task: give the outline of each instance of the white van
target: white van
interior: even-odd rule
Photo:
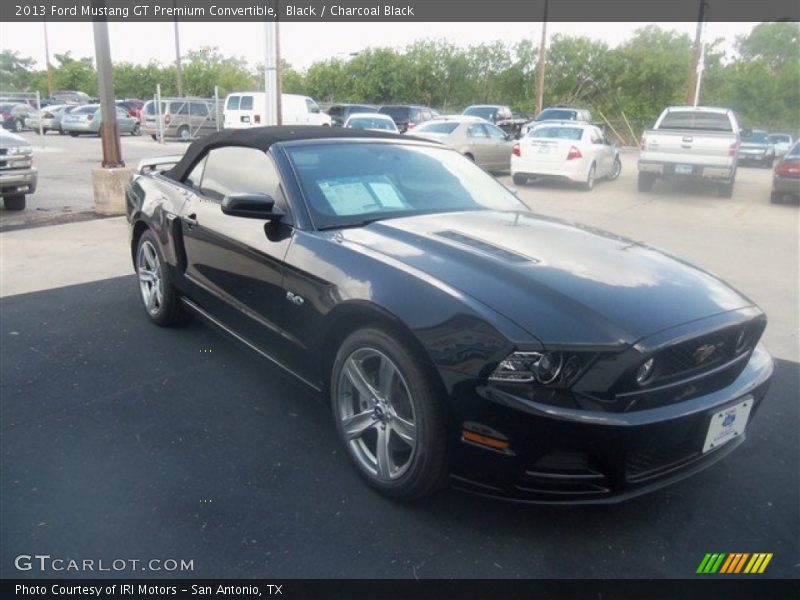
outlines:
[[[266,96],[264,92],[236,92],[228,95],[225,102],[224,113],[224,128],[229,129],[247,128],[265,125],[266,101]],[[316,102],[311,98],[306,96],[293,94],[281,94],[281,102],[282,124],[287,125],[316,125],[331,126],[331,117],[321,111]]]

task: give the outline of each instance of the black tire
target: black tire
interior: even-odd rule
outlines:
[[[139,123],[135,123],[131,131],[131,136],[140,136],[141,134],[141,130],[140,125]]]
[[[651,191],[656,179],[655,175],[651,173],[644,173],[640,172],[638,175],[638,192],[647,192]]]
[[[718,184],[717,193],[718,197],[723,198],[732,198],[733,192],[734,183],[732,180],[731,182]]]
[[[15,194],[17,195],[5,196],[4,199],[4,205],[6,210],[13,211],[20,211],[25,209],[26,203],[26,196],[23,194]]]
[[[410,347],[388,329],[366,328],[355,331],[339,347],[331,371],[330,399],[337,431],[349,457],[359,473],[369,485],[385,496],[399,500],[413,500],[428,496],[445,487],[448,477],[447,444],[447,420],[443,402],[432,372]],[[368,408],[354,407],[354,412],[369,413],[376,405],[362,399],[351,383],[352,379],[344,373],[345,366],[364,353],[373,355],[360,363],[363,374],[376,377],[369,383],[379,388],[380,380],[373,366],[387,359],[395,370],[392,389],[387,395],[389,409],[380,412],[382,420],[377,420],[352,441],[347,441],[342,420],[348,405],[363,402]],[[400,473],[393,478],[381,477],[378,457],[381,428],[387,440],[387,452],[409,453]],[[403,416],[413,422],[414,446],[402,441],[392,425],[396,408],[400,408],[398,398],[407,406]],[[371,433],[375,448],[371,452],[375,460],[374,468],[358,456],[364,456],[364,447],[369,451]],[[350,390],[349,394],[339,392],[340,388]]]
[[[580,186],[583,191],[589,192],[593,190],[595,184],[596,172],[596,164],[593,163],[590,167],[587,177],[586,181]]]
[[[782,196],[779,192],[773,191],[772,190],[770,197],[770,202],[773,204],[781,204],[783,200]]]
[[[464,156],[468,159],[473,162],[475,162],[475,160],[474,156],[470,153],[465,153]]]
[[[525,185],[528,181],[528,177],[522,174],[514,174],[512,178],[515,185]]]
[[[183,125],[177,130],[177,134],[180,139],[184,141],[190,141],[191,137],[191,128],[187,125]]]
[[[152,231],[146,230],[140,237],[137,242],[135,258],[135,264],[140,293],[146,314],[153,323],[166,327],[184,322],[187,318],[187,314],[180,301],[180,295],[170,279],[170,273],[160,248],[159,243]],[[144,246],[149,246],[153,251],[157,260],[156,269],[147,269],[157,271],[160,279],[161,287],[160,291],[161,299],[150,308],[145,300],[144,282],[142,281],[143,271],[142,253],[146,251]]]
[[[17,133],[21,132],[23,129],[23,123],[19,119],[15,119],[13,125],[13,130],[16,134]]]
[[[78,132],[69,132],[69,135],[72,137],[77,138],[79,134]]]
[[[155,134],[150,134],[150,137],[155,141],[159,140],[158,139],[158,136]]]
[[[616,156],[614,163],[611,173],[608,175],[607,180],[612,181],[616,180],[620,175],[622,171],[622,165],[619,156]]]

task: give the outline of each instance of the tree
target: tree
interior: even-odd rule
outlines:
[[[35,64],[35,60],[29,57],[21,57],[17,51],[5,50],[0,51],[0,81],[4,90],[13,91],[31,91],[34,83],[35,74],[33,68]]]
[[[800,59],[800,28],[797,23],[783,22],[775,22],[771,23],[761,23],[753,28],[750,34],[738,37],[737,48],[742,57],[746,60],[763,60],[773,72],[779,71],[789,63]]]
[[[213,96],[215,84],[218,88],[220,97],[232,92],[250,90],[256,86],[253,75],[248,68],[247,63],[244,59],[236,57],[224,57],[217,48],[208,46],[187,52],[183,65],[183,73],[184,87],[186,94],[192,96],[209,97]]]
[[[92,96],[97,96],[97,79],[92,57],[73,58],[70,51],[65,53],[54,55],[56,64],[53,70],[53,90],[73,90],[82,91]]]

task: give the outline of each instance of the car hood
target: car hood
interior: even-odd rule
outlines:
[[[24,145],[26,146],[30,144],[24,137],[13,133],[4,129],[5,128],[0,127],[0,146],[6,147],[13,146]]]
[[[768,143],[743,142],[740,145],[740,149],[767,149],[771,148],[774,144]]]
[[[471,211],[384,220],[359,228],[341,230],[342,241],[395,259],[469,295],[508,318],[546,344],[624,345],[668,328],[754,304],[717,278],[687,263],[645,245],[606,232],[524,212]]]

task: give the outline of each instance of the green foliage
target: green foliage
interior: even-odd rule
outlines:
[[[321,102],[420,103],[454,113],[473,103],[504,103],[531,115],[535,109],[536,75],[539,67],[538,45],[533,39],[523,39],[512,45],[497,41],[460,48],[444,40],[420,40],[403,49],[369,48],[352,56],[318,61],[302,73],[283,62],[283,92],[307,94]],[[577,105],[606,116],[624,136],[631,136],[622,115],[630,121],[635,136],[654,121],[665,106],[685,103],[692,50],[691,37],[650,25],[637,30],[629,40],[614,49],[602,42],[579,36],[553,35],[548,48],[544,95],[545,105]],[[707,44],[700,103],[734,108],[746,125],[798,132],[800,120],[800,29],[796,23],[760,23],[750,34],[737,39],[735,54],[728,57],[720,50],[722,39]],[[263,66],[250,67],[243,58],[223,56],[216,47],[204,47],[188,52],[183,63],[184,94],[211,97],[216,84],[222,97],[230,92],[263,88]],[[146,65],[119,62],[113,66],[117,97],[151,98],[160,83],[163,95],[177,95],[175,65],[152,62]],[[34,70],[34,60],[5,49],[0,55],[0,85],[7,91],[47,91],[45,70]],[[91,58],[73,58],[69,53],[55,56],[53,75],[54,89],[75,89],[96,95],[96,77]]]

